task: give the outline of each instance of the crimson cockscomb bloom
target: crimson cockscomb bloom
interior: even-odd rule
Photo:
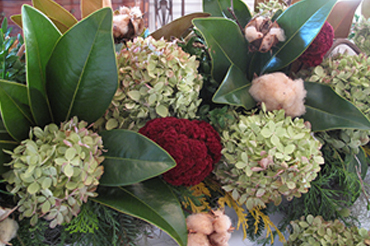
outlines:
[[[319,33],[314,40],[307,49],[298,59],[300,61],[304,64],[308,65],[309,67],[313,67],[318,65],[322,63],[324,56],[329,50],[333,44],[334,36],[334,31],[332,26],[326,21],[323,26]]]
[[[215,129],[208,123],[204,121],[195,120],[191,121],[186,119],[180,119],[173,117],[166,117],[154,119],[146,123],[144,127],[139,130],[140,133],[148,137],[158,144],[170,154],[175,159],[177,166],[162,175],[164,180],[173,185],[180,185],[191,186],[199,183],[212,172],[215,163],[219,161],[221,157],[221,151],[222,147],[219,135]]]

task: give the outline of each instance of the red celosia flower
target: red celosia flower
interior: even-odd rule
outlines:
[[[174,117],[167,117],[154,119],[148,122],[144,127],[139,130],[139,133],[143,134],[157,143],[163,148],[175,159],[177,166],[162,175],[164,180],[173,185],[180,185],[191,186],[199,183],[212,172],[215,163],[219,161],[221,157],[221,152],[222,146],[220,142],[220,138],[218,134],[211,125],[204,121],[182,119],[178,119]]]
[[[326,54],[333,44],[334,36],[334,31],[332,26],[327,22],[325,22],[322,28],[319,33],[311,44],[308,48],[298,59],[300,61],[305,64],[306,64],[310,67],[316,66],[320,64],[323,60],[325,54]]]

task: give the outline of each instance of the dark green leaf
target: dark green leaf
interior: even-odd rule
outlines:
[[[226,74],[231,64],[233,64],[243,71],[247,69],[249,60],[247,42],[241,31],[235,22],[224,18],[212,17],[213,18],[199,19],[194,19],[193,23],[201,32],[207,44],[207,46],[210,50],[210,54],[212,59],[212,74],[216,81],[221,82]]]
[[[4,152],[3,153],[3,149],[9,150],[13,150],[18,144],[17,142],[13,140],[11,136],[7,133],[6,129],[1,119],[0,120],[0,176],[4,173],[10,169],[2,164],[9,162],[10,162],[11,158],[10,155],[9,155]]]
[[[158,40],[163,37],[164,39],[169,40],[174,37],[181,38],[185,32],[189,30],[192,26],[192,20],[195,18],[201,18],[201,17],[205,18],[209,16],[209,14],[207,13],[194,13],[187,15],[177,19],[167,24],[149,35]]]
[[[105,131],[100,133],[103,139],[104,147],[107,151],[104,155],[105,159],[103,163],[104,169],[104,174],[100,180],[100,184],[106,186],[117,186],[128,185],[136,183],[152,178],[161,174],[176,166],[175,160],[164,150],[154,142],[141,134],[127,130],[112,130],[110,131]]]
[[[84,120],[91,123],[95,121],[102,116],[110,104],[118,85],[118,76],[113,42],[112,25],[112,10],[109,8],[103,8],[84,19],[74,26],[60,38],[47,65],[47,90],[55,122],[61,122],[67,120],[74,116],[78,116],[80,120]]]
[[[0,109],[3,122],[7,131],[13,138],[19,142],[26,138],[33,122],[32,117],[28,103],[27,88],[25,85],[13,82],[2,80],[0,80]]]
[[[203,11],[209,13],[214,17],[226,17],[234,20],[235,18],[234,17],[229,10],[229,9],[233,8],[234,13],[241,26],[244,27],[251,18],[251,14],[247,6],[243,1],[237,0],[233,0],[233,6],[231,6],[231,0],[203,0]]]
[[[26,47],[26,70],[28,91],[31,111],[34,117],[35,123],[39,126],[43,126],[52,121],[52,115],[50,106],[46,94],[46,82],[45,73],[46,65],[50,57],[55,44],[61,35],[61,34],[51,21],[40,11],[28,5],[23,5],[22,10],[22,19],[25,43]]]
[[[320,0],[304,0],[293,5],[286,10],[278,17],[277,22],[284,31],[286,36],[285,42],[279,42],[277,45],[277,50],[273,52],[273,54],[270,59],[261,70],[262,74],[276,71],[285,67],[291,63],[302,54],[318,34],[337,0],[328,0],[324,1]]]
[[[126,214],[139,218],[156,226],[167,233],[181,246],[187,246],[187,230],[185,220],[182,209],[176,197],[168,186],[164,182],[157,178],[140,183],[131,186],[110,188],[102,188],[98,190],[99,196],[93,200]]]
[[[307,91],[307,95],[305,100],[306,112],[303,118],[311,123],[313,131],[320,131],[346,128],[351,129],[357,129],[370,130],[370,123],[366,116],[364,116],[362,112],[350,102],[343,98],[333,91],[331,87],[320,83],[309,82],[305,82],[305,88]]]
[[[249,93],[249,90],[251,86],[251,82],[247,80],[244,73],[237,67],[232,65],[229,70],[224,80],[216,92],[213,97],[213,102],[223,104],[227,104],[237,106],[241,106],[247,109],[253,108],[256,104],[256,103]]]

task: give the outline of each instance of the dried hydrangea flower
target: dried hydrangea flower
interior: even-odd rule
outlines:
[[[338,220],[330,221],[326,221],[320,216],[313,217],[311,214],[306,217],[302,216],[300,220],[296,220],[291,222],[291,228],[294,230],[290,232],[289,240],[283,245],[287,246],[304,245],[336,245],[340,246],[357,245],[370,245],[370,231],[368,231],[364,228],[360,229],[354,226],[352,227],[346,227],[343,223]]]
[[[354,23],[353,30],[354,35],[352,39],[358,48],[367,55],[370,55],[370,19],[367,19],[367,20],[363,17],[361,17],[359,21]]]
[[[351,56],[346,54],[339,54],[335,56],[325,59],[320,65],[310,69],[302,71],[297,75],[312,82],[324,83],[330,85],[335,91],[337,93],[351,102],[369,118],[370,118],[370,72],[368,68],[370,65],[370,58],[364,55]],[[366,130],[344,129],[319,133],[317,136],[321,138],[335,148],[347,154],[355,154],[359,153],[359,147],[367,144],[369,140],[370,131]]]
[[[199,64],[195,56],[191,56],[183,51],[176,43],[176,41],[168,42],[163,39],[157,41],[151,37],[145,39],[138,37],[131,42],[127,42],[127,47],[124,47],[118,55],[119,77],[120,85],[105,116],[98,120],[95,125],[101,129],[105,129],[109,130],[118,128],[136,130],[144,126],[147,121],[154,118],[172,116],[181,118],[192,119],[197,118],[196,114],[201,101],[199,94],[203,83],[202,79],[197,70]]]
[[[87,201],[88,197],[94,197],[98,194],[95,191],[99,183],[99,179],[103,173],[103,168],[100,164],[105,158],[101,156],[103,147],[101,137],[97,134],[86,128],[87,123],[83,121],[78,121],[77,116],[71,120],[61,124],[60,129],[54,124],[47,125],[43,130],[38,127],[32,128],[29,135],[29,139],[24,140],[12,151],[6,151],[12,156],[12,161],[6,165],[11,167],[11,170],[3,175],[5,179],[8,183],[7,188],[10,192],[16,194],[20,199],[18,203],[20,215],[20,220],[24,217],[31,217],[31,225],[36,224],[39,217],[43,217],[50,221],[50,227],[54,227],[70,220],[79,213],[81,204]]]
[[[257,102],[261,102],[265,103],[266,109],[269,111],[283,109],[285,110],[286,115],[293,117],[300,116],[305,113],[304,99],[306,96],[306,91],[304,88],[304,84],[302,79],[293,80],[281,72],[274,72],[276,73],[267,74],[256,78],[252,81],[252,85],[249,91],[251,95]]]
[[[286,117],[284,110],[267,112],[263,103],[262,110],[259,114],[245,115],[239,115],[239,119],[222,132],[221,141],[224,147],[222,151],[224,159],[216,165],[214,173],[221,183],[224,190],[231,193],[232,197],[240,203],[245,204],[249,210],[257,206],[264,206],[271,201],[276,205],[280,204],[283,196],[290,200],[294,197],[300,197],[302,193],[306,193],[310,187],[310,183],[317,175],[324,160],[320,151],[321,145],[319,141],[314,138],[308,125],[304,123],[303,119]]]

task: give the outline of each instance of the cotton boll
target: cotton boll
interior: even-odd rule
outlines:
[[[19,227],[17,222],[15,220],[8,218],[7,218],[0,222],[0,246],[4,246],[8,244],[8,242],[16,236],[17,231]]]
[[[260,32],[258,32],[255,26],[246,26],[245,31],[245,38],[246,38],[248,42],[253,42],[255,40],[259,39],[263,37],[263,34]]]
[[[119,15],[114,15],[113,18],[113,36],[117,38],[122,36],[128,33],[129,30],[130,16],[126,14],[123,14]]]
[[[215,232],[220,233],[226,232],[229,231],[232,226],[232,224],[231,220],[228,216],[224,214],[224,212],[220,210],[215,210],[217,211],[212,211],[214,215],[213,227]]]
[[[207,235],[200,233],[189,233],[188,236],[188,242],[187,246],[211,246],[208,239]]]
[[[125,14],[129,15],[131,11],[130,8],[129,8],[125,6],[121,6],[119,9],[119,14],[121,15],[125,15]]]
[[[299,79],[293,81],[283,73],[279,72],[275,72],[277,73],[268,74],[261,76],[257,78],[252,81],[252,85],[249,91],[251,95],[256,101],[265,103],[266,109],[269,111],[283,109],[285,110],[286,115],[294,117],[302,115],[305,113],[304,99],[307,93],[304,87],[303,80]]]
[[[190,215],[186,218],[187,227],[189,231],[190,232],[194,232],[201,233],[207,235],[209,235],[214,231],[212,221],[213,223],[213,219],[209,214],[203,213],[198,213]]]
[[[284,42],[286,38],[285,35],[284,30],[278,27],[272,27],[270,30],[271,35],[274,35],[280,42]]]
[[[231,237],[231,233],[227,232],[218,233],[214,233],[209,236],[209,239],[212,246],[227,246],[229,245],[228,242],[229,241]]]

